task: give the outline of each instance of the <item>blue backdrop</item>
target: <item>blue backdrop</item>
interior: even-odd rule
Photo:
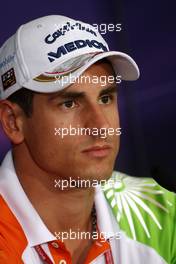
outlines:
[[[175,78],[176,60],[175,49],[176,45],[175,12],[174,0],[169,2],[158,0],[153,1],[127,0],[90,0],[86,2],[81,0],[67,1],[47,0],[43,1],[39,0],[37,1],[32,0],[28,1],[23,1],[1,2],[0,30],[0,46],[11,35],[15,32],[18,26],[30,20],[44,15],[55,14],[61,14],[93,24],[108,23],[122,23],[122,32],[108,32],[104,37],[109,42],[111,49],[127,52],[137,61],[141,71],[141,79],[133,83],[124,82],[119,89],[119,104],[122,130],[120,154],[118,156],[116,164],[116,168],[121,171],[140,177],[147,176],[151,176],[155,178],[164,186],[172,190],[176,188],[176,178],[175,174],[176,168],[175,155],[176,139],[175,141],[176,129],[175,121],[176,113],[175,105],[176,101],[176,82]],[[10,144],[0,128],[0,162],[10,147]]]

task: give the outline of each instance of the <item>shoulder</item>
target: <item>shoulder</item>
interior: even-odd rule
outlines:
[[[119,225],[120,229],[124,231],[129,238],[136,240],[153,248],[163,257],[171,263],[175,263],[176,259],[176,194],[167,190],[161,186],[152,178],[145,178],[133,177],[120,172],[114,171],[108,182],[101,187],[107,200]]]

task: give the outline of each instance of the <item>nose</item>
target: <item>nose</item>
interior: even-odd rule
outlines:
[[[86,110],[88,111],[86,115],[87,115],[87,117],[84,124],[85,124],[85,127],[88,128],[92,129],[95,128],[99,130],[102,128],[107,129],[111,126],[110,125],[109,121],[110,119],[107,112],[103,109],[102,110],[101,105],[97,105],[95,106],[91,106]]]

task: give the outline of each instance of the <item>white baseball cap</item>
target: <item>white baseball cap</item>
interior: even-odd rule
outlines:
[[[72,80],[77,78],[90,66],[101,59],[106,58],[110,61],[116,74],[121,76],[122,80],[136,80],[139,76],[139,70],[137,65],[133,59],[128,55],[124,53],[116,51],[110,51],[106,42],[97,30],[93,26],[64,16],[56,15],[50,15],[34,20],[19,27],[16,33],[6,41],[0,50],[0,98],[5,99],[15,92],[24,87],[33,91],[48,93],[59,91],[69,86],[71,82],[68,76],[72,75]],[[67,79],[64,83],[63,78]]]

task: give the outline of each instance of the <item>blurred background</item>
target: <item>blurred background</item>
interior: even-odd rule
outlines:
[[[117,50],[126,52],[134,58],[138,64],[141,72],[141,76],[139,80],[135,82],[123,82],[119,87],[118,96],[122,130],[121,141],[121,148],[116,163],[116,169],[131,175],[139,177],[152,177],[158,181],[162,186],[172,191],[176,191],[176,153],[176,106],[176,41],[175,4],[173,0],[168,2],[160,0],[151,1],[129,0],[95,0],[83,1],[79,0],[69,1],[47,0],[44,1],[40,0],[20,1],[17,0],[13,1],[3,1],[1,5],[0,28],[0,47],[5,40],[13,34],[20,25],[38,17],[51,14],[58,14],[67,16],[93,24],[121,24],[122,30],[104,33],[103,27],[101,32],[112,50]],[[10,147],[10,144],[0,126],[0,163]]]

